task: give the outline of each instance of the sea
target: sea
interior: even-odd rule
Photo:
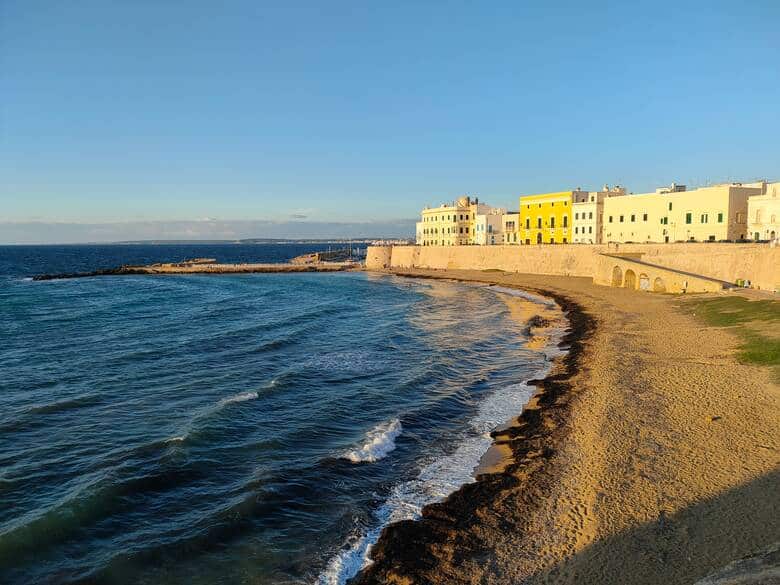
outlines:
[[[491,443],[489,432],[518,414],[534,391],[525,382],[546,372],[552,354],[527,348],[526,326],[512,319],[504,299],[511,290],[439,280],[412,279],[364,272],[216,275],[109,276],[33,282],[34,274],[83,271],[120,265],[210,257],[223,262],[282,262],[298,254],[326,249],[328,245],[186,245],[0,246],[0,584],[345,584],[367,561],[369,551],[387,522],[418,517],[422,508],[473,480],[474,469]]]

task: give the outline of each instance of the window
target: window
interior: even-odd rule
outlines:
[[[564,228],[568,227],[568,216],[564,216],[563,219],[563,226]]]
[[[575,226],[575,234],[576,234],[580,233],[578,231],[578,227]]]
[[[567,238],[564,237],[563,239],[563,243],[566,244],[567,242]]]
[[[469,232],[469,228],[467,227],[465,227],[465,233],[468,234]]]
[[[463,227],[460,227],[460,229],[459,233],[462,234],[463,234]]]
[[[722,213],[718,213],[717,218],[717,222],[719,223],[723,223],[723,213],[721,212]]]
[[[643,221],[646,222],[648,221],[648,215],[649,214],[645,213],[643,215]]]
[[[592,230],[593,230],[592,226],[589,226],[589,231],[588,233],[592,234]]]
[[[555,202],[553,202],[552,201],[551,206],[554,206],[555,204]]]
[[[575,213],[575,220],[578,220],[579,218],[579,213]]]
[[[669,202],[668,205],[668,210],[671,211],[672,209],[672,202]]]
[[[691,224],[692,222],[692,214],[691,212],[687,212],[685,215],[685,223],[687,224]]]
[[[538,217],[537,220],[537,229],[540,229],[542,226],[542,221],[541,217]]]
[[[703,214],[702,213],[700,219],[702,224],[704,224],[708,223],[708,214],[706,213]]]
[[[555,228],[555,217],[551,217],[550,220],[550,228]]]
[[[566,201],[564,201],[564,206],[567,206],[568,204],[568,202]],[[564,241],[565,243],[565,238]]]
[[[593,213],[591,212],[589,212],[589,217],[587,218],[592,219],[593,217]]]
[[[666,216],[661,218],[661,222],[659,222],[663,225],[668,225],[668,216]]]
[[[737,212],[736,215],[736,223],[744,223],[744,212]],[[742,239],[744,238],[739,238]]]
[[[625,216],[621,215],[619,217],[619,222],[624,222],[624,217]]]
[[[630,219],[631,222],[635,222],[636,218],[635,214],[631,214]]]
[[[614,222],[613,221],[613,216],[609,216],[608,221],[610,223]]]
[[[525,227],[526,229],[530,229],[530,218],[526,218],[526,222]]]
[[[550,238],[550,239],[549,243],[552,244],[554,244],[555,243],[554,238]]]

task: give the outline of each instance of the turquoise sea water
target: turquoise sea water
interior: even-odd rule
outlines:
[[[414,516],[423,504],[443,497],[467,480],[490,441],[487,432],[520,411],[530,392],[523,382],[545,368],[545,355],[523,348],[523,325],[510,320],[500,293],[486,287],[357,273],[208,276],[131,276],[32,282],[28,277],[43,272],[85,270],[124,263],[208,256],[224,261],[281,261],[314,247],[255,246],[0,247],[0,583],[343,583],[363,562],[365,551],[387,521]]]

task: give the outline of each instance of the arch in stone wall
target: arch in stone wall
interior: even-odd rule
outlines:
[[[666,291],[666,287],[665,283],[662,278],[658,277],[654,279],[653,290],[655,292],[665,293]]]
[[[612,277],[611,286],[618,287],[622,286],[623,276],[622,269],[618,266],[614,266],[612,270]]]
[[[650,289],[650,280],[647,274],[642,273],[639,277],[639,289],[643,291],[649,291]]]
[[[637,288],[637,281],[636,274],[633,270],[629,269],[625,271],[624,282],[624,288],[635,289]]]

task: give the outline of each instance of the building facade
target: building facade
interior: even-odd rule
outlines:
[[[503,217],[507,210],[500,208],[491,208],[485,213],[477,213],[475,217],[474,226],[474,239],[473,243],[477,245],[499,245],[503,243]]]
[[[750,196],[748,200],[748,225],[749,237],[756,241],[777,241],[780,237],[780,182],[774,183],[766,183],[761,183],[762,194]]]
[[[520,216],[519,212],[508,212],[503,215],[503,245],[519,245],[522,241],[520,231]]]
[[[662,243],[667,242],[699,241],[741,240],[747,237],[747,202],[749,196],[761,194],[761,188],[734,183],[705,187],[689,191],[683,185],[673,185],[668,188],[657,189],[655,193],[636,194],[605,198],[603,202],[602,242]]]
[[[571,239],[572,209],[572,199],[573,191],[559,192],[521,196],[519,201],[520,227],[520,235],[523,244],[532,245],[569,243]]]
[[[454,202],[437,207],[424,209],[421,213],[421,221],[416,223],[416,241],[418,245],[429,246],[446,246],[475,244],[477,239],[475,230],[477,215],[489,215],[493,208],[467,196],[462,196]]]
[[[619,186],[611,188],[606,184],[601,191],[593,191],[589,192],[577,190],[572,193],[572,211],[573,215],[572,226],[572,242],[583,244],[602,244],[602,229],[603,203],[605,198],[625,195],[625,189]]]

